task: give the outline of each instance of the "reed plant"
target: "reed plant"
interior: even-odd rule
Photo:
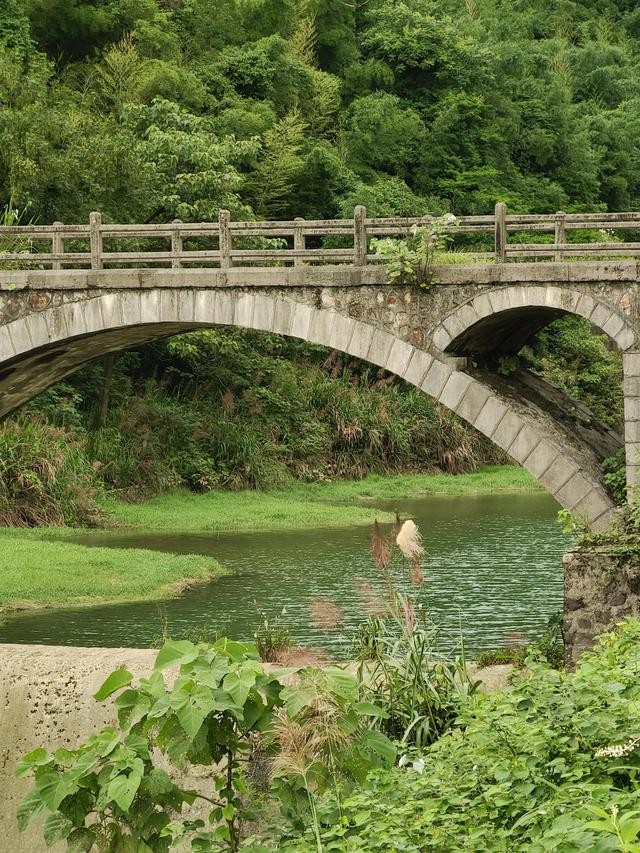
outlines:
[[[357,662],[358,678],[367,700],[384,711],[376,724],[379,730],[404,748],[425,746],[436,741],[454,721],[461,699],[473,693],[477,687],[469,677],[462,635],[458,651],[448,656],[438,651],[438,631],[416,593],[424,587],[424,549],[420,532],[412,520],[401,521],[397,516],[391,536],[385,535],[379,523],[374,521],[370,551],[379,573],[379,583],[374,586],[360,579],[356,581],[366,618],[351,638],[352,652]],[[338,630],[344,626],[345,614],[331,601],[316,599],[310,602],[311,615],[317,625],[326,630]]]
[[[402,748],[409,746],[421,747],[436,741],[454,721],[461,698],[475,691],[475,686],[468,676],[462,635],[458,653],[451,658],[438,652],[438,629],[430,619],[424,605],[418,602],[415,592],[424,586],[424,549],[420,532],[412,519],[401,523],[398,518],[390,540],[375,522],[371,542],[371,552],[383,583],[377,610],[369,614],[367,641],[362,648],[359,663],[360,678],[368,691],[370,700],[386,712],[379,722],[380,729],[392,739],[400,742]]]

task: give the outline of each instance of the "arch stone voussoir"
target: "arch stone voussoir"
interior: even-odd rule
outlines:
[[[497,287],[480,293],[457,307],[445,316],[433,330],[431,338],[434,347],[441,352],[447,351],[457,339],[479,322],[493,316],[518,309],[537,308],[579,315],[587,319],[613,339],[622,351],[629,349],[636,341],[636,333],[627,316],[620,309],[598,300],[571,287],[556,285],[541,286],[537,285],[516,284]]]

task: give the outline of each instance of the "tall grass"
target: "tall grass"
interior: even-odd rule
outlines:
[[[105,485],[127,500],[145,499],[182,486],[194,491],[286,488],[294,479],[310,482],[340,479],[361,479],[373,473],[438,472],[458,473],[475,470],[481,464],[503,461],[503,455],[476,432],[435,404],[418,390],[406,387],[389,377],[361,377],[340,363],[334,370],[281,362],[250,387],[189,393],[159,384],[150,384],[119,402],[106,427],[89,432],[88,452],[101,463]]]
[[[62,429],[27,418],[4,422],[0,427],[0,526],[28,527],[72,524],[93,525],[99,520],[98,501],[100,490],[98,467],[90,463],[85,453],[83,442]]]
[[[438,631],[414,593],[425,584],[423,543],[419,530],[412,520],[402,522],[397,516],[392,539],[388,539],[375,521],[371,542],[371,554],[379,572],[379,583],[372,585],[360,579],[355,579],[366,618],[352,638],[353,655],[358,662],[358,678],[363,690],[363,696],[381,710],[376,726],[403,747],[423,747],[435,742],[453,723],[462,699],[476,690],[468,675],[462,638],[458,656],[448,657],[436,652]],[[344,613],[332,601],[317,599],[310,601],[311,617],[318,627],[328,631],[340,629],[344,622]]]

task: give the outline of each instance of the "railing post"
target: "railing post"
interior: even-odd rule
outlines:
[[[562,245],[566,244],[566,213],[562,211],[556,212],[555,221],[555,236],[554,241],[556,245]],[[561,250],[554,252],[554,257],[555,261],[562,261],[564,256],[564,252]]]
[[[98,270],[103,268],[102,256],[103,252],[103,246],[101,229],[102,223],[102,217],[100,212],[90,212],[90,240],[91,262],[91,269]]]
[[[506,220],[507,208],[505,203],[499,201],[495,208],[495,263],[501,264],[506,262],[507,232]]]
[[[367,244],[366,221],[366,208],[362,205],[357,205],[354,211],[354,262],[356,267],[367,266]]]
[[[230,229],[229,225],[230,221],[230,212],[227,210],[219,210],[219,235],[220,269],[227,269],[232,266],[231,255],[232,241]]]
[[[306,237],[303,230],[302,223],[304,223],[304,218],[296,217],[295,219],[296,225],[294,231],[294,251],[298,252],[306,250]],[[299,267],[304,265],[304,258],[296,256],[294,259],[294,267]]]
[[[172,230],[171,241],[171,255],[172,253],[171,266],[174,269],[180,269],[182,265],[180,256],[183,250],[183,244],[181,232],[178,227],[177,227]],[[183,223],[179,218],[172,221],[174,225],[178,226]]]
[[[62,236],[63,223],[59,221],[55,221],[53,224],[54,230],[52,237],[52,254],[56,255],[64,253],[64,242]],[[59,259],[52,261],[52,270],[62,270],[62,263]]]

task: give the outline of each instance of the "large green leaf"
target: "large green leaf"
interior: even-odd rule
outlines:
[[[17,821],[20,832],[25,829],[33,817],[40,815],[44,811],[45,807],[39,790],[33,789],[27,793],[20,803],[17,810]]]
[[[122,773],[117,776],[109,783],[108,790],[108,795],[109,799],[114,801],[124,812],[128,812],[142,781],[142,775],[134,771],[127,775]]]
[[[329,690],[333,693],[345,699],[355,699],[357,695],[358,683],[355,676],[337,667],[327,667],[324,672]]]
[[[374,766],[384,766],[389,767],[394,764],[397,752],[395,745],[383,733],[375,731],[366,731],[360,736],[356,742],[356,747],[360,755]]]
[[[202,685],[198,685],[191,692],[183,691],[172,694],[172,706],[184,731],[190,739],[194,738],[208,714],[214,710],[216,704],[212,690]]]
[[[227,674],[223,681],[223,688],[232,698],[238,707],[242,707],[246,701],[250,691],[254,685],[257,677],[256,672],[251,669],[240,670],[239,673],[233,672]]]
[[[382,719],[387,719],[389,716],[388,712],[378,706],[366,701],[362,701],[353,705],[353,709],[358,715],[376,717]]]
[[[95,694],[93,698],[97,701],[103,701],[117,691],[130,684],[133,677],[131,673],[124,669],[118,669],[111,673],[104,682]]]
[[[281,697],[286,706],[287,712],[290,717],[294,717],[305,707],[315,701],[317,694],[317,690],[313,686],[301,684],[302,685],[291,686],[284,689],[281,694]]]
[[[50,814],[45,822],[43,830],[43,836],[47,846],[51,846],[57,842],[65,840],[69,835],[73,829],[73,823],[64,815],[59,812],[55,812]]]
[[[215,689],[219,686],[222,680],[230,670],[230,663],[228,659],[223,656],[217,656],[209,664],[204,660],[199,660],[195,662],[193,668],[190,673],[192,678],[199,683]]]
[[[135,725],[150,709],[153,701],[152,697],[133,689],[130,689],[125,691],[116,699],[115,704],[118,710],[118,718],[120,725],[123,730],[128,729]]]
[[[219,653],[227,656],[232,660],[236,662],[241,662],[249,659],[259,661],[259,654],[255,645],[248,643],[241,643],[225,638],[220,638],[214,645],[214,649]]]
[[[24,777],[31,771],[37,767],[42,766],[51,762],[52,758],[46,750],[42,748],[38,748],[24,756],[17,764],[15,774],[18,778]]]
[[[195,660],[199,654],[199,650],[194,644],[187,640],[175,641],[170,641],[166,642],[158,654],[154,666],[156,670],[162,670],[174,666],[182,666]]]
[[[66,797],[75,792],[78,788],[77,784],[71,774],[59,773],[47,773],[39,777],[36,782],[36,787],[43,802],[50,811],[57,811],[61,803]]]
[[[158,671],[153,671],[149,677],[140,679],[140,690],[150,694],[153,697],[157,699],[161,697],[165,692],[166,688],[163,675]]]
[[[71,832],[67,839],[67,853],[89,853],[93,849],[96,842],[95,834],[93,830],[85,827],[81,827]]]
[[[120,735],[111,727],[107,727],[89,740],[89,745],[95,748],[100,757],[106,757],[120,744]]]
[[[75,762],[68,772],[69,777],[77,781],[91,773],[96,767],[99,761],[99,756],[94,750],[90,750],[81,754]]]

